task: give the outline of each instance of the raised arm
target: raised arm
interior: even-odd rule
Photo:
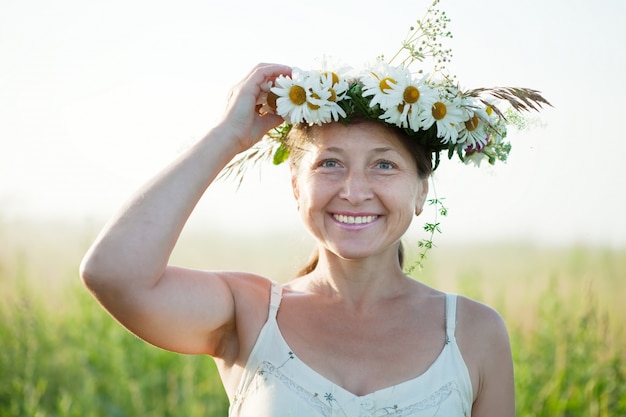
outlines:
[[[220,354],[221,339],[235,326],[234,320],[238,297],[243,296],[235,286],[247,279],[248,275],[196,271],[168,266],[169,257],[189,216],[204,192],[226,164],[238,153],[247,149],[262,137],[268,130],[282,122],[279,116],[256,114],[255,106],[263,84],[281,74],[289,73],[290,67],[263,64],[258,66],[233,90],[223,118],[208,134],[140,189],[121,211],[108,223],[84,257],[80,269],[82,279],[104,307],[122,324],[140,337],[157,346],[178,352]]]

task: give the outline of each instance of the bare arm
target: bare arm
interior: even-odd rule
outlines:
[[[501,321],[497,328],[493,329],[492,343],[485,351],[485,358],[481,373],[481,381],[479,391],[479,395],[473,406],[472,417],[485,417],[497,415],[515,417],[515,409],[514,373],[508,336],[504,325]]]
[[[458,328],[462,333],[459,343],[470,372],[474,391],[474,401],[472,411],[472,417],[489,417],[494,416],[515,417],[514,373],[509,338],[505,323],[497,312],[486,306],[463,298],[462,309],[459,313],[459,323]]]
[[[149,342],[166,349],[182,352],[219,354],[219,345],[224,333],[233,328],[238,291],[232,288],[248,275],[195,271],[168,266],[169,257],[189,216],[204,192],[226,164],[238,153],[245,150],[261,138],[266,131],[282,122],[282,118],[272,115],[259,116],[255,110],[256,101],[261,91],[261,85],[276,76],[290,72],[289,67],[274,65],[258,65],[233,91],[226,112],[221,122],[202,139],[145,185],[105,227],[85,256],[81,265],[81,278],[107,310],[126,327]]]

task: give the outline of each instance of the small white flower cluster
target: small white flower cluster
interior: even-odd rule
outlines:
[[[479,164],[481,160],[490,157],[489,152],[482,154],[488,148],[497,146],[506,134],[506,128],[502,120],[489,106],[472,96],[464,96],[456,86],[449,82],[434,83],[425,76],[414,78],[408,68],[391,66],[379,60],[373,67],[366,70],[358,77],[349,81],[345,74],[328,71],[305,71],[294,68],[291,77],[279,76],[270,89],[275,105],[273,110],[290,124],[307,123],[321,125],[355,115],[345,113],[356,107],[349,105],[348,101],[364,101],[375,116],[389,124],[414,132],[426,131],[436,125],[437,146],[441,149],[454,149],[464,160]]]
[[[319,125],[333,121],[339,121],[340,117],[345,119],[346,113],[338,103],[346,98],[349,84],[345,77],[340,77],[336,72],[328,71],[303,71],[297,68],[293,68],[291,77],[280,76],[275,80],[275,84],[270,91],[276,95],[276,113],[283,117],[290,124],[306,123]]]

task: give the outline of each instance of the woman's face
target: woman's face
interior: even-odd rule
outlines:
[[[347,126],[337,123],[328,124],[316,129],[314,143],[307,144],[303,157],[297,167],[292,168],[292,180],[294,192],[304,223],[318,241],[328,250],[343,258],[350,259],[361,259],[391,250],[396,254],[398,242],[409,226],[416,211],[421,211],[427,192],[427,180],[419,179],[415,160],[398,139],[391,131],[377,123],[365,122]]]

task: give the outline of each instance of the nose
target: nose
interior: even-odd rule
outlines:
[[[358,205],[372,198],[373,194],[372,185],[364,172],[354,171],[349,171],[343,180],[339,194],[339,197],[350,202],[352,205]]]

